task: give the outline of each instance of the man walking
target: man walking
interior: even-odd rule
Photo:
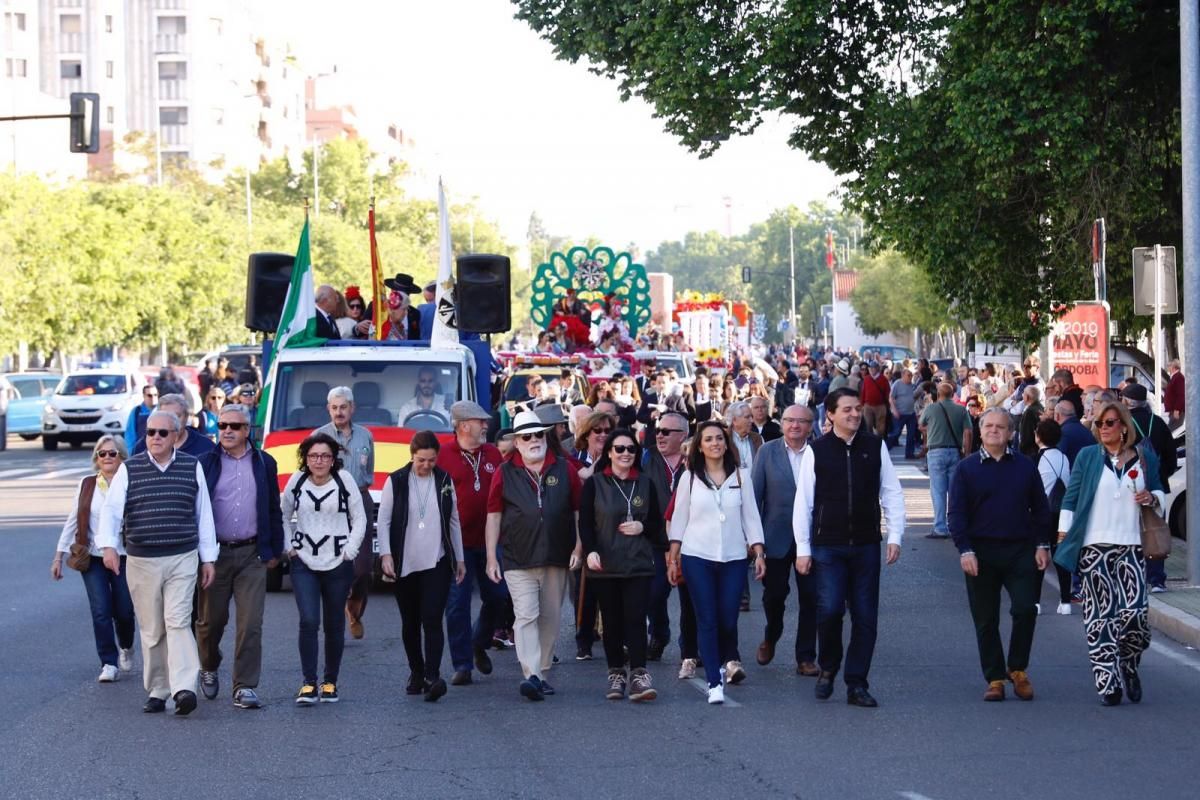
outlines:
[[[200,660],[200,685],[205,698],[215,699],[219,692],[218,668],[222,660],[220,644],[228,620],[230,599],[235,600],[237,609],[232,701],[237,708],[256,709],[263,706],[255,691],[262,671],[262,630],[267,570],[275,567],[282,556],[284,541],[277,466],[273,457],[254,447],[250,439],[252,420],[248,407],[235,404],[222,407],[218,417],[218,449],[200,458],[210,496],[219,551],[212,585],[199,591],[196,634]]]
[[[689,430],[686,418],[676,412],[668,412],[658,419],[655,425],[647,429],[648,444],[645,450],[643,467],[656,493],[657,507],[665,511],[669,506],[680,477],[685,470],[686,462],[682,449]],[[651,661],[660,661],[671,636],[668,602],[671,589],[666,570],[666,549],[655,550],[655,574],[651,587],[651,598],[649,608],[649,638],[646,658]],[[694,612],[686,585],[679,583],[680,619],[679,617],[681,673],[690,669],[693,675],[698,652]]]
[[[898,444],[900,434],[903,430],[905,437],[905,460],[914,460],[919,433],[917,429],[917,420],[915,412],[916,387],[913,381],[913,372],[909,369],[904,369],[901,374],[901,379],[892,384],[890,394],[891,413],[896,421],[896,434],[892,446]]]
[[[147,713],[163,713],[167,697],[174,698],[176,715],[189,715],[196,707],[195,691],[200,667],[196,642],[191,627],[193,602],[198,574],[202,590],[212,584],[218,551],[204,472],[196,458],[172,447],[180,428],[177,415],[157,409],[148,417],[146,429],[147,449],[120,466],[109,487],[94,544],[103,551],[103,565],[116,575],[121,567],[115,544],[122,535],[126,551],[127,581],[140,631],[147,699],[142,709]]]
[[[919,425],[926,438],[928,472],[934,515],[933,531],[925,538],[946,539],[950,537],[947,522],[947,502],[953,470],[963,453],[971,453],[972,425],[965,409],[953,402],[954,386],[948,382],[942,382],[937,385],[937,401],[928,405],[922,413]]]
[[[173,414],[177,418],[179,425],[171,443],[174,449],[197,458],[214,450],[216,446],[211,440],[187,426],[189,416],[187,399],[181,394],[162,394],[159,398],[158,410]],[[147,449],[147,440],[144,435],[135,444],[132,450],[133,455],[143,452]]]
[[[1067,458],[1069,463],[1073,468],[1076,455],[1085,447],[1096,444],[1096,439],[1080,422],[1076,414],[1074,405],[1068,401],[1059,401],[1054,407],[1054,419],[1061,426],[1062,436],[1058,448]]]
[[[767,399],[756,395],[747,401],[751,417],[753,429],[761,438],[764,443],[780,438],[782,434],[782,430],[778,422],[769,417]]]
[[[782,417],[783,438],[763,444],[751,470],[754,495],[764,529],[766,560],[762,599],[766,624],[763,640],[758,647],[757,660],[760,665],[767,665],[773,660],[777,643],[782,636],[787,598],[790,592],[791,577],[795,577],[798,599],[798,620],[795,645],[796,673],[813,678],[819,673],[816,663],[816,591],[813,577],[795,572],[796,549],[792,518],[800,475],[806,462],[813,457],[808,444],[815,418],[812,409],[805,405],[792,405],[784,410]]]
[[[580,566],[582,548],[576,529],[575,515],[578,511],[582,484],[575,469],[565,460],[558,459],[546,448],[546,427],[533,411],[521,411],[513,421],[518,451],[498,469],[489,490],[486,525],[487,575],[496,585],[502,580],[499,552],[502,531],[504,573],[515,612],[514,639],[524,678],[519,688],[521,695],[532,701],[540,701],[555,691],[544,678],[551,666],[554,644],[557,638],[568,572]]]
[[[127,451],[133,453],[135,448],[144,438],[147,419],[157,405],[159,394],[157,388],[151,384],[146,384],[142,391],[143,401],[131,410],[126,423],[124,437]]]
[[[982,448],[958,463],[951,485],[949,523],[966,581],[968,599],[975,627],[981,665],[988,687],[983,696],[984,701],[1004,701],[1006,681],[1012,681],[1014,694],[1022,700],[1032,700],[1035,694],[1027,673],[1035,628],[1043,572],[1050,564],[1050,510],[1038,471],[1032,460],[1008,450],[1011,419],[1002,409],[988,409],[980,419]],[[1007,660],[1000,635],[999,620],[1002,587],[1009,594],[1012,625]]]
[[[454,484],[461,529],[466,575],[462,583],[451,583],[446,612],[446,624],[453,670],[451,685],[464,685],[472,683],[472,665],[483,675],[491,674],[493,667],[486,650],[491,643],[493,631],[504,626],[501,621],[507,607],[508,595],[504,582],[494,583],[486,577],[486,502],[494,476],[503,459],[497,447],[485,441],[490,414],[476,403],[464,400],[453,403],[450,410],[455,438],[439,450],[437,465],[449,474]],[[478,616],[472,628],[471,605],[473,584],[477,584],[481,602]]]
[[[327,395],[327,408],[331,421],[314,432],[329,434],[342,448],[344,468],[352,474],[362,497],[365,515],[368,520],[374,519],[374,504],[369,492],[374,480],[374,445],[372,433],[363,426],[354,423],[355,402],[352,390],[347,385],[331,388]],[[375,556],[374,549],[366,540],[355,558],[354,567],[355,576],[345,608],[349,630],[354,639],[362,639],[365,633],[362,620],[369,597]]]
[[[1185,379],[1182,373],[1179,359],[1173,359],[1168,366],[1168,371],[1170,376],[1167,386],[1164,391],[1163,408],[1168,416],[1169,423],[1172,429],[1177,428],[1184,418],[1185,406]]]
[[[810,445],[813,457],[802,463],[792,518],[796,544],[796,570],[804,576],[812,570],[817,590],[818,664],[820,671],[814,692],[817,699],[829,699],[833,690],[833,681],[842,665],[843,648],[842,635],[844,613],[849,607],[852,629],[844,667],[848,704],[872,709],[878,704],[868,691],[868,675],[876,639],[879,602],[881,515],[887,518],[887,564],[892,565],[899,559],[905,524],[904,494],[884,443],[870,431],[861,429],[862,406],[856,391],[845,388],[830,392],[825,402],[832,435],[823,436]]]
[[[867,374],[862,381],[860,394],[864,405],[864,421],[869,430],[882,438],[886,435],[888,412],[888,406],[891,388],[888,379],[882,373],[880,364],[874,360],[867,363]]]

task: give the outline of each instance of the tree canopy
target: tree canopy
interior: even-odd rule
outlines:
[[[638,94],[652,104],[667,130],[704,157],[730,136],[751,133],[768,114],[783,113],[796,123],[790,142],[844,177],[846,206],[864,216],[878,248],[895,247],[925,272],[936,293],[979,321],[984,331],[1034,336],[1051,321],[1044,311],[1056,302],[1091,299],[1090,225],[1097,216],[1107,219],[1110,304],[1126,330],[1141,330],[1146,320],[1132,316],[1130,249],[1136,245],[1181,243],[1182,211],[1179,148],[1179,37],[1177,4],[1158,0],[971,0],[953,5],[934,0],[901,3],[852,0],[744,0],[647,4],[634,0],[514,0],[518,16],[554,45],[556,56],[618,81],[623,99]]]

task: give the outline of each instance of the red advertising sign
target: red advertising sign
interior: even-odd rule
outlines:
[[[1051,332],[1051,369],[1068,369],[1073,374],[1075,383],[1084,387],[1091,385],[1108,386],[1109,356],[1108,310],[1105,303],[1081,302],[1076,304],[1055,322]]]

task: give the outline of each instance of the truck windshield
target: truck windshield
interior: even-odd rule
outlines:
[[[87,374],[66,377],[57,390],[57,394],[67,396],[113,395],[126,393],[127,388],[126,376],[118,374]]]
[[[342,386],[351,388],[355,401],[354,422],[370,426],[397,426],[418,430],[451,432],[449,406],[461,398],[460,368],[458,364],[437,362],[373,363],[331,359],[322,362],[281,364],[276,378],[270,428],[275,431],[310,429],[330,422],[326,406],[328,394],[331,388]]]

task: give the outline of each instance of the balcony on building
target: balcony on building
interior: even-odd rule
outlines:
[[[186,0],[155,0],[154,7],[157,10],[179,10],[186,9],[187,5]]]
[[[185,147],[189,145],[189,133],[187,124],[164,124],[160,126],[163,147]]]
[[[79,32],[68,32],[64,31],[59,33],[59,49],[60,53],[83,53],[83,34]]]
[[[188,81],[184,79],[160,79],[158,82],[158,96],[160,100],[188,100]]]
[[[182,53],[186,51],[187,45],[187,33],[159,33],[154,36],[155,54],[163,54]]]
[[[60,8],[82,8],[83,4],[83,0],[57,0],[56,5]]]

